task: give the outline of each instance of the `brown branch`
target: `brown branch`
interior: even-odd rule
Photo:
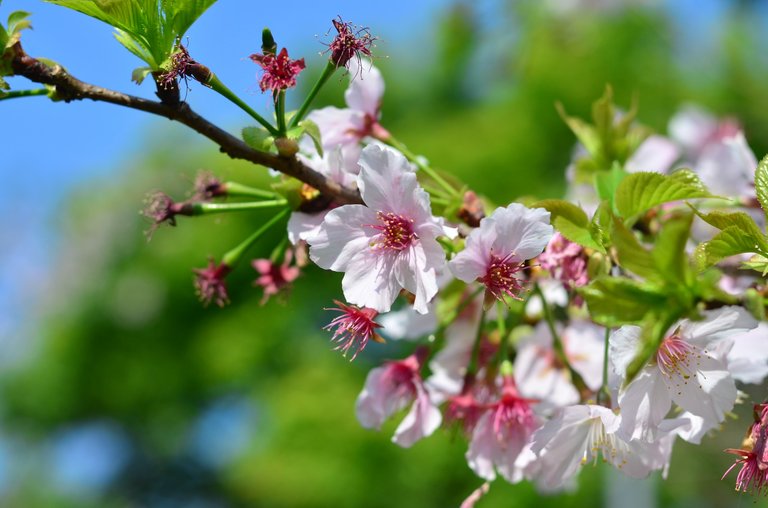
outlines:
[[[304,165],[294,157],[285,157],[253,149],[241,140],[218,127],[196,113],[185,103],[167,104],[138,97],[86,83],[75,78],[59,65],[49,66],[26,54],[18,42],[13,48],[14,53],[12,68],[14,73],[39,83],[55,86],[58,97],[66,102],[85,99],[110,103],[158,115],[184,124],[217,144],[222,152],[233,158],[245,160],[274,169],[299,180],[315,188],[338,203],[363,203],[357,191],[345,187]]]

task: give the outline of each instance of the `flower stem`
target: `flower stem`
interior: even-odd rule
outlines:
[[[296,113],[291,120],[290,124],[290,128],[296,127],[297,125],[303,118],[318,93],[337,69],[336,65],[329,61],[315,84]]]
[[[484,325],[485,324],[486,312],[484,306],[480,316],[480,317],[476,334],[469,365],[467,368],[467,374],[475,374],[478,368],[480,347]]]
[[[277,95],[277,99],[275,103],[275,112],[277,120],[277,125],[280,137],[285,137],[286,135],[285,108],[285,90],[281,90]]]
[[[221,95],[226,98],[239,107],[253,118],[273,135],[276,137],[280,134],[279,131],[260,115],[244,102],[226,86],[224,85],[216,75],[212,73],[206,84]]]
[[[546,322],[553,338],[553,348],[558,361],[564,365],[568,370],[573,384],[581,394],[589,389],[580,374],[573,368],[568,360],[562,341],[556,329],[554,318],[551,310],[539,285],[535,283],[534,288],[534,292],[538,295],[542,302],[542,306]]]
[[[273,199],[279,197],[276,193],[248,186],[232,181],[223,183],[223,186],[226,190],[227,195],[232,196],[243,196]]]
[[[222,258],[222,262],[231,268],[240,260],[245,252],[270,228],[281,219],[286,216],[290,209],[286,208],[280,212],[263,225],[236,247],[227,252]]]
[[[46,96],[50,93],[48,89],[42,88],[43,89],[21,90],[16,90],[5,92],[0,92],[0,100],[5,100],[9,99],[26,97],[37,96]]]
[[[235,203],[196,203],[192,205],[195,211],[195,215],[199,215],[215,213],[222,213],[240,211],[246,211],[260,209],[286,206],[289,203],[284,199],[273,199],[264,201]]]
[[[437,183],[441,187],[446,191],[448,196],[451,197],[458,195],[458,191],[432,168],[423,162],[422,159],[408,149],[407,146],[389,134],[387,137],[379,139],[384,143],[395,148],[404,154],[409,161],[415,164],[420,169]]]

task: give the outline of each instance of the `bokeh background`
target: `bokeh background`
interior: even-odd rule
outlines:
[[[252,269],[244,265],[230,278],[231,306],[203,309],[193,293],[191,269],[228,250],[262,221],[258,214],[181,220],[178,228],[162,228],[148,244],[143,233],[149,225],[138,214],[146,192],[160,188],[182,199],[199,169],[256,186],[267,182],[267,170],[223,158],[211,143],[169,121],[100,103],[54,104],[36,97],[0,102],[0,484],[0,507],[454,507],[480,483],[464,463],[465,440],[443,431],[405,451],[388,442],[394,424],[377,433],[361,429],[354,418],[354,402],[368,370],[383,359],[402,355],[399,344],[370,347],[352,364],[330,350],[327,334],[319,330],[330,318],[322,309],[340,295],[339,277],[310,268],[297,282],[287,304],[273,300],[261,307]],[[269,98],[258,93],[256,68],[246,57],[259,49],[261,27],[271,27],[280,45],[308,61],[296,97],[307,90],[324,64],[322,43],[336,15],[369,27],[379,37],[376,62],[386,77],[384,124],[413,149],[499,202],[527,195],[560,197],[574,139],[555,112],[556,100],[581,117],[610,82],[620,105],[628,106],[634,93],[640,99],[640,120],[662,133],[678,107],[689,102],[740,119],[758,158],[768,152],[768,1],[709,0],[629,1],[607,0],[526,0],[342,2],[220,0],[188,33],[190,51],[254,106],[268,114]],[[721,449],[738,445],[748,422],[749,402],[735,421],[697,447],[678,442],[668,480],[629,481],[600,466],[585,468],[575,492],[541,498],[531,486],[496,482],[480,507],[547,506],[755,506],[764,503],[733,493],[732,481],[718,481],[731,460]],[[58,61],[83,80],[149,97],[153,86],[131,84],[130,71],[141,64],[111,38],[110,28],[65,9],[34,0],[4,0],[1,15],[17,9],[32,11],[34,30],[23,34],[26,51]],[[193,83],[186,99],[205,116],[237,133],[249,118],[207,90]],[[339,78],[322,93],[320,103],[341,105],[345,80]],[[254,258],[269,255],[276,235],[253,248]],[[10,80],[15,89],[28,87],[21,79]],[[749,395],[763,400],[763,386]]]

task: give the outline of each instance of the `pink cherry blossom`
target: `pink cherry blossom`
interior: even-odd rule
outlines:
[[[758,494],[768,494],[768,406],[764,404],[757,404],[754,408],[755,421],[751,425],[746,438],[740,449],[728,449],[724,451],[741,457],[723,474],[723,479],[737,466],[741,466],[736,479],[736,491],[751,492]]]
[[[741,127],[737,121],[731,118],[719,119],[699,106],[689,104],[680,109],[669,122],[668,129],[670,136],[684,151],[689,161],[694,162],[698,159],[702,152],[709,144],[718,142],[724,138],[733,136],[741,131]]]
[[[365,138],[371,136],[385,138],[389,136],[379,123],[382,98],[385,90],[385,85],[380,71],[368,60],[351,59],[349,63],[350,84],[345,93],[346,108],[328,107],[313,111],[307,118],[317,124],[321,132],[322,141],[324,149],[332,149],[340,145],[347,149],[346,154],[353,158],[355,148],[359,151],[359,143]]]
[[[341,314],[332,320],[324,329],[334,331],[331,341],[338,343],[336,350],[341,350],[345,357],[350,350],[354,351],[351,360],[355,359],[358,353],[364,349],[370,339],[379,342],[384,342],[375,331],[382,326],[374,320],[378,314],[375,310],[367,308],[361,308],[343,303],[335,299],[336,308],[326,309],[340,312]]]
[[[415,295],[414,309],[423,315],[428,312],[428,303],[437,293],[437,273],[445,266],[445,253],[436,238],[447,233],[441,221],[431,215],[429,194],[420,187],[405,157],[394,149],[368,145],[363,151],[360,160],[362,170],[356,179],[365,205],[345,205],[328,212],[317,233],[308,239],[311,259],[322,268],[345,273],[342,284],[346,301],[382,312],[388,312],[402,288]]]
[[[550,272],[552,276],[561,281],[568,290],[585,285],[589,282],[587,271],[587,263],[588,259],[583,249],[580,245],[566,239],[559,233],[555,233],[543,252],[538,258],[541,267]]]
[[[292,254],[290,250],[287,250],[285,256],[283,263],[279,264],[274,263],[271,259],[253,259],[252,266],[260,275],[253,284],[263,287],[263,292],[262,305],[266,303],[270,297],[278,294],[282,291],[286,290],[290,284],[300,275],[300,269],[296,266],[291,266]]]
[[[709,144],[704,148],[694,168],[696,172],[707,187],[720,195],[741,198],[755,198],[754,178],[757,165],[757,160],[753,152],[747,144],[743,133],[739,132],[731,136],[725,137]]]
[[[405,448],[412,446],[416,441],[433,433],[439,426],[442,420],[441,412],[432,402],[420,375],[421,367],[428,353],[427,348],[419,348],[414,354],[400,361],[391,361],[380,367],[371,370],[367,377],[364,389],[357,399],[356,412],[358,419],[363,427],[379,429],[384,421],[411,404],[411,408],[395,431],[392,441]]]
[[[277,55],[270,53],[250,55],[251,60],[260,65],[263,70],[263,74],[259,84],[262,91],[272,90],[273,94],[276,99],[278,92],[296,86],[296,77],[305,67],[304,59],[292,60],[288,57],[287,49],[283,48]]]
[[[659,425],[669,411],[673,401],[681,408],[705,420],[703,425],[713,425],[722,421],[726,413],[733,407],[737,394],[734,380],[728,369],[726,361],[717,351],[718,343],[732,335],[742,333],[755,327],[757,323],[741,307],[726,307],[717,310],[704,312],[704,321],[683,320],[671,329],[660,345],[655,355],[631,383],[620,392],[618,401],[624,416],[621,432],[627,439],[655,440]],[[627,367],[633,360],[641,346],[641,332],[638,326],[624,326],[615,332],[610,338],[610,359],[616,374],[623,377]]]
[[[495,479],[497,472],[508,481],[514,483],[522,479],[522,469],[516,465],[518,460],[534,431],[539,425],[539,420],[532,410],[532,401],[520,396],[514,381],[511,377],[504,377],[500,398],[486,409],[475,425],[466,458],[471,469],[481,478],[491,481]]]
[[[494,300],[501,300],[505,297],[520,299],[519,294],[523,288],[518,274],[522,270],[524,261],[537,256],[543,251],[553,234],[553,229],[549,222],[550,213],[543,209],[529,209],[520,204],[512,203],[508,207],[496,209],[491,216],[482,219],[479,228],[474,229],[467,238],[465,248],[449,262],[449,267],[457,278],[467,283],[478,281],[486,286],[486,307]]]

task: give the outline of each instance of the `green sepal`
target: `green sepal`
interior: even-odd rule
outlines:
[[[301,205],[302,201],[300,194],[303,184],[302,182],[294,178],[286,177],[276,182],[271,185],[271,188],[287,200],[291,209],[296,209]]]
[[[300,127],[306,135],[308,135],[312,141],[317,152],[321,157],[324,155],[321,134],[319,127],[316,123],[308,119],[304,119],[298,123],[298,127]]]

